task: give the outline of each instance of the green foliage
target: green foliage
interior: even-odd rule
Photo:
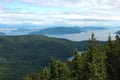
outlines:
[[[70,79],[69,76],[70,78],[70,73],[67,63],[65,63],[60,60],[56,61],[52,58],[51,57],[49,69],[50,69],[50,78],[48,79],[53,80],[70,80]]]
[[[77,49],[75,49],[74,54],[74,59],[70,62],[58,60],[56,60],[53,58],[50,59],[50,63],[48,67],[47,67],[41,71],[40,70],[40,75],[38,75],[39,79],[31,78],[34,80],[120,80],[120,37],[118,34],[115,41],[111,41],[111,37],[109,35],[108,39],[108,43],[104,45],[100,45],[96,39],[95,38],[93,33],[89,42],[89,45],[87,49],[84,53],[80,54],[79,53]],[[31,75],[32,78],[33,76],[35,75]],[[27,77],[24,79],[27,80]]]
[[[25,76],[28,74],[34,73],[40,70],[46,66],[48,66],[48,63],[51,56],[52,56],[56,59],[59,59],[57,58],[64,60],[71,56],[72,56],[72,52],[74,48],[78,48],[80,50],[85,50],[88,43],[87,41],[78,42],[74,42],[67,40],[63,39],[51,38],[44,36],[26,35],[24,36],[0,36],[0,80],[20,80]]]
[[[107,58],[108,56],[107,61],[107,71],[109,75],[109,80],[114,80],[112,79],[116,80],[120,80],[120,35],[116,35],[116,40],[114,41],[109,40],[108,43],[107,50],[106,48]]]
[[[90,74],[89,80],[106,80],[107,79],[106,66],[105,62],[106,60],[106,55],[102,48],[101,47],[97,42],[95,38],[94,39],[94,35],[93,33],[90,41],[90,45],[89,43],[90,46],[89,49],[90,47],[90,51],[89,55],[90,53],[92,57],[91,58],[91,62],[88,64],[90,64],[90,68],[89,68],[91,73]],[[102,53],[101,51],[102,49]]]
[[[28,75],[23,79],[28,80],[34,80],[31,78],[33,77]]]
[[[82,67],[83,63],[82,58],[78,52],[77,48],[76,50],[75,48],[74,55],[74,59],[72,60],[71,67],[72,71],[71,69],[72,73],[72,79],[77,80],[81,80],[82,78],[83,77],[79,75],[83,73],[83,65]]]

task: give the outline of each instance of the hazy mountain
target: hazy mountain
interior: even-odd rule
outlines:
[[[34,31],[28,34],[42,35],[55,34],[71,34],[83,32],[90,30],[101,30],[106,28],[98,27],[87,27],[81,28],[78,26],[74,26],[76,27],[54,27],[50,28],[42,29],[38,31]]]
[[[69,27],[62,26],[56,27],[51,27],[42,29],[40,28],[44,28],[39,26],[39,29],[38,27],[37,29],[38,25],[0,25],[0,32],[3,32],[7,35],[24,35],[28,34],[41,35],[47,35],[51,34],[49,35],[56,34],[72,34],[84,32],[92,30],[102,30],[106,28],[100,27],[96,27],[98,26],[95,27],[96,26],[93,27],[89,26],[91,27],[81,27],[77,26]]]
[[[67,34],[80,33],[82,31],[77,27],[54,27],[50,28],[42,29],[39,31],[35,31],[28,34]]]
[[[3,32],[0,32],[0,36],[2,36],[7,35]]]

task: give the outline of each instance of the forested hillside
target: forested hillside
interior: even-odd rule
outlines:
[[[44,68],[43,70],[35,74],[29,75],[24,78],[24,80],[120,80],[120,35],[116,35],[116,40],[112,41],[110,36],[109,35],[107,44],[103,45],[100,45],[98,41],[95,38],[93,33],[90,40],[88,47],[86,51],[80,55],[79,56],[78,51],[79,50],[75,49],[74,54],[74,58],[71,62],[59,60],[55,60],[53,57],[50,59],[49,66]]]
[[[77,42],[73,42],[68,40],[63,39],[51,38],[43,36],[39,36],[28,35],[24,36],[0,36],[0,80],[22,80],[25,75],[30,74],[38,71],[42,69],[43,67],[48,66],[48,63],[51,56],[52,56],[56,59],[62,59],[64,60],[73,55],[72,53],[73,53],[74,48],[78,48],[79,50],[80,51],[85,50],[88,43],[88,41]]]

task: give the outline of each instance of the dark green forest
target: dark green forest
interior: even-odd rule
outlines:
[[[21,80],[28,74],[36,73],[37,72],[44,68],[46,66],[48,66],[49,60],[52,55],[55,59],[58,59],[65,60],[69,57],[73,55],[73,52],[74,48],[78,48],[80,52],[81,51],[86,50],[87,44],[88,46],[88,41],[75,42],[63,39],[51,38],[44,36],[26,35],[24,36],[0,36],[0,80]],[[103,41],[102,43],[104,43]]]
[[[65,60],[55,59],[52,56],[48,65],[49,66],[47,66],[39,72],[32,74],[27,75],[24,79],[25,80],[120,80],[120,35],[116,35],[116,40],[112,41],[111,38],[111,36],[108,37],[108,40],[106,44],[102,45],[96,39],[94,36],[94,34],[92,34],[90,41],[89,39],[89,44],[86,50],[86,51],[79,55],[78,51],[76,48],[74,51],[74,59],[70,62]]]

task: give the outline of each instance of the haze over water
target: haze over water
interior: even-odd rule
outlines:
[[[91,36],[92,32],[94,33],[97,40],[103,41],[107,41],[109,34],[109,32],[112,38],[113,41],[115,38],[115,34],[116,36],[115,32],[119,30],[118,28],[108,28],[110,29],[102,30],[92,30],[85,32],[75,34],[71,34],[57,35],[46,35],[50,37],[62,38],[67,39],[73,41],[78,41],[89,40]]]

